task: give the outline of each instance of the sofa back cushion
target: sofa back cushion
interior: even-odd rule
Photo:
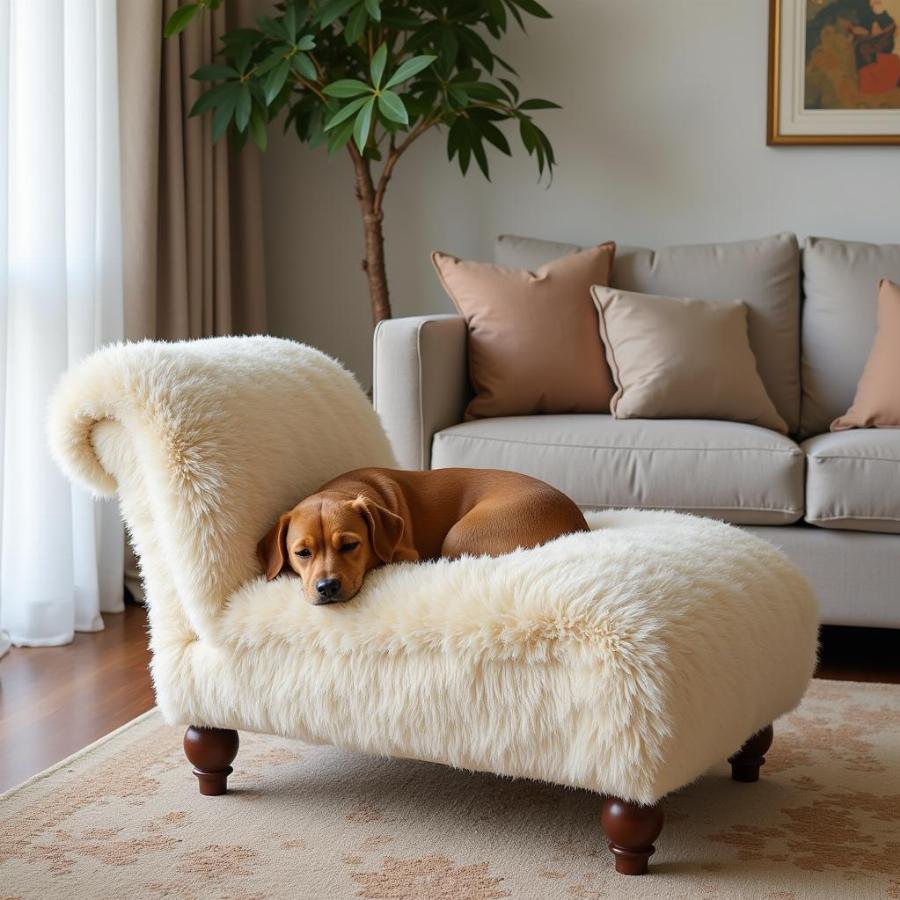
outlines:
[[[804,292],[805,296],[802,325],[802,371],[803,389],[801,430],[804,437],[827,432],[832,421],[846,412],[853,401],[856,389],[872,347],[877,328],[879,282],[883,277],[900,284],[900,245],[879,245],[811,237],[807,239],[803,252]]]
[[[618,246],[610,286],[633,292],[708,300],[741,300],[747,305],[749,338],[766,391],[791,432],[797,431],[800,419],[800,283],[799,250],[796,237],[791,233],[733,243],[679,246],[657,250]],[[580,250],[576,245],[505,235],[498,238],[494,258],[499,265],[533,270],[551,259]]]

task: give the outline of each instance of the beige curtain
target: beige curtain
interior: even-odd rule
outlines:
[[[196,68],[211,61],[225,28],[245,24],[250,18],[250,0],[232,0],[214,13],[203,12],[176,38],[162,40],[163,23],[179,4],[177,0],[117,0],[119,57],[125,330],[126,338],[184,339],[215,335],[263,332],[266,326],[259,158],[254,146],[235,153],[224,140],[212,145],[210,116],[189,119],[188,112],[204,87],[189,77]]]
[[[259,156],[251,144],[236,154],[224,140],[212,145],[210,116],[189,119],[188,113],[204,86],[188,77],[200,65],[211,62],[222,31],[251,21],[250,0],[231,0],[213,14],[202,13],[176,38],[162,40],[163,23],[178,5],[178,0],[117,0],[121,176],[123,233],[124,329],[126,338],[175,340],[217,335],[264,332],[266,325]],[[144,599],[135,559],[126,547],[125,584],[138,601]]]

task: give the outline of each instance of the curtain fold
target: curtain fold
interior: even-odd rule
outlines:
[[[264,331],[266,326],[259,154],[251,144],[236,154],[226,141],[212,142],[210,117],[189,118],[189,111],[205,87],[189,77],[196,68],[211,61],[223,31],[251,20],[251,4],[245,0],[228,3],[213,13],[201,13],[177,38],[161,40],[163,23],[179,4],[176,0],[118,0],[123,178],[125,301],[125,332],[128,339],[155,338],[169,340]]]
[[[252,22],[253,0],[231,0],[213,13],[201,12],[177,38],[162,40],[163,23],[179,5],[178,0],[117,0],[121,134],[125,337],[135,341],[143,338],[174,340],[265,331],[266,321],[259,153],[251,144],[236,154],[225,140],[212,144],[210,116],[191,118],[188,113],[204,87],[189,77],[196,67],[211,62],[224,30]],[[136,599],[143,599],[136,559],[127,547],[126,584]]]
[[[100,345],[123,337],[123,312],[115,0],[0,0],[0,321],[0,421],[0,491],[3,495],[0,528],[0,626],[17,645],[50,645],[68,642],[76,631],[102,630],[101,612],[122,609],[123,531],[114,503],[97,503],[67,482],[48,455],[43,419],[49,395],[63,371]]]

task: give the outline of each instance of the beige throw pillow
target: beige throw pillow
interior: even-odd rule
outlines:
[[[610,403],[615,418],[705,418],[747,422],[787,434],[787,427],[764,388],[748,338],[746,305],[739,301],[710,301],[672,298],[618,290],[598,286],[591,289],[600,317],[600,332],[617,388]]]
[[[437,251],[431,257],[443,286],[468,325],[468,355],[470,378],[476,395],[466,410],[466,419],[546,413],[607,413],[614,387],[598,332],[598,317],[590,295],[591,285],[608,283],[616,246],[610,242],[551,262],[534,272],[463,260]]]
[[[887,279],[883,279],[880,284],[878,303],[878,329],[865,367],[858,384],[854,402],[846,414],[836,419],[831,425],[831,431],[838,431],[854,428],[900,428],[900,287]]]

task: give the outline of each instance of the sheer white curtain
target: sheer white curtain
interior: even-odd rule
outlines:
[[[115,0],[0,0],[0,430],[0,491],[3,497],[0,530],[0,627],[14,644],[47,645],[69,642],[75,631],[102,630],[101,612],[122,609],[123,536],[116,509],[112,503],[94,504],[86,494],[70,486],[49,458],[44,425],[48,395],[62,373],[90,350],[122,336],[122,287]]]

